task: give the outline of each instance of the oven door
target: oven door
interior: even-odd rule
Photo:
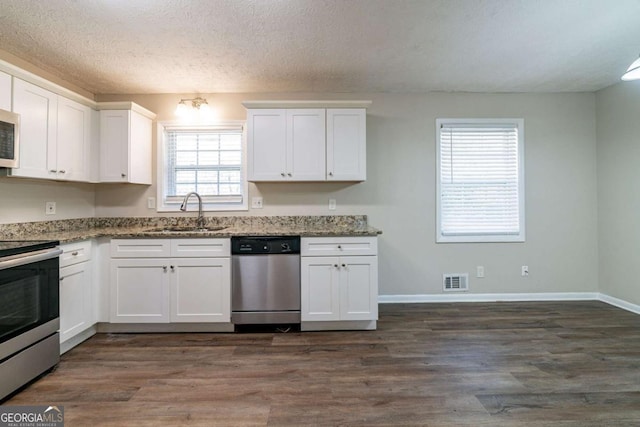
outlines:
[[[60,248],[55,248],[42,251],[0,259],[0,361],[57,331],[59,327],[59,260]]]

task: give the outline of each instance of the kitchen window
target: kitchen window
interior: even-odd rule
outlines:
[[[158,169],[158,197],[160,201],[157,211],[178,211],[185,195],[191,192],[196,192],[202,197],[204,210],[212,211],[247,210],[246,151],[246,145],[242,125],[232,124],[217,126],[200,126],[196,127],[161,125],[161,134],[162,145],[158,152],[159,156]],[[189,210],[197,209],[197,198],[189,198]]]
[[[524,121],[520,119],[438,119],[436,123],[437,133],[437,242],[523,242],[525,238],[524,219],[524,188],[523,147]]]

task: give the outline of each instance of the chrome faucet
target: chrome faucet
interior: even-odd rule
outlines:
[[[203,208],[202,199],[200,195],[196,192],[189,192],[184,198],[180,208],[181,211],[186,212],[187,208],[187,204],[188,200],[191,195],[195,195],[198,200],[198,216],[196,224],[198,229],[205,229],[205,222],[203,212]]]

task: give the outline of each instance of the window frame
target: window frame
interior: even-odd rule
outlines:
[[[438,118],[436,122],[436,243],[492,243],[525,242],[525,179],[524,134],[524,118]],[[518,203],[519,233],[515,234],[481,233],[470,233],[451,235],[442,233],[442,215],[441,152],[441,126],[450,124],[483,125],[499,125],[512,124],[516,126],[518,130]]]
[[[203,211],[209,212],[248,211],[248,192],[247,169],[247,147],[246,126],[244,121],[226,121],[211,125],[185,124],[180,122],[168,121],[157,123],[157,151],[156,155],[157,181],[157,195],[156,212],[180,212],[180,207],[182,200],[169,202],[165,198],[166,177],[168,164],[168,159],[166,158],[168,141],[166,137],[168,130],[210,130],[214,131],[219,130],[241,130],[242,135],[241,150],[241,177],[242,199],[240,203],[217,203],[208,201],[203,197]],[[198,210],[198,201],[196,197],[190,197],[188,203],[188,211]]]

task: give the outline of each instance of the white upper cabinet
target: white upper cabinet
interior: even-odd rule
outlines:
[[[155,115],[132,103],[124,103],[129,107],[125,109],[110,109],[110,103],[99,104],[100,112],[100,182],[124,182],[150,185],[152,181],[152,122]]]
[[[324,180],[325,172],[325,109],[260,109],[248,111],[248,141],[249,181],[315,181]]]
[[[13,112],[20,114],[21,119],[20,136],[20,167],[9,170],[12,176],[57,179],[56,164],[48,164],[55,158],[57,131],[57,109],[58,95],[20,79],[14,79],[13,94]]]
[[[63,97],[58,97],[58,106],[56,150],[50,150],[48,163],[51,167],[50,172],[56,171],[57,179],[77,181],[90,181],[90,164],[92,143],[92,110],[88,107]]]
[[[287,148],[286,141],[286,110],[280,109],[270,109],[268,110],[249,110],[247,118],[248,161],[249,165],[248,176],[249,181],[276,181],[286,179],[286,152]]]
[[[370,105],[371,101],[247,101],[242,104],[247,108],[248,156],[248,181],[362,181],[366,179],[366,106]]]
[[[92,112],[91,108],[32,84],[16,78],[13,84],[13,111],[21,116],[20,141],[20,167],[7,172],[12,176],[77,181],[89,181],[89,175],[92,144]]]
[[[366,109],[348,108],[350,109],[327,109],[327,180],[344,181],[366,181]]]
[[[287,113],[287,178],[296,181],[320,181],[325,179],[325,109],[289,109]]]
[[[0,71],[0,108],[7,111],[11,111],[12,91],[12,77],[8,74]]]

